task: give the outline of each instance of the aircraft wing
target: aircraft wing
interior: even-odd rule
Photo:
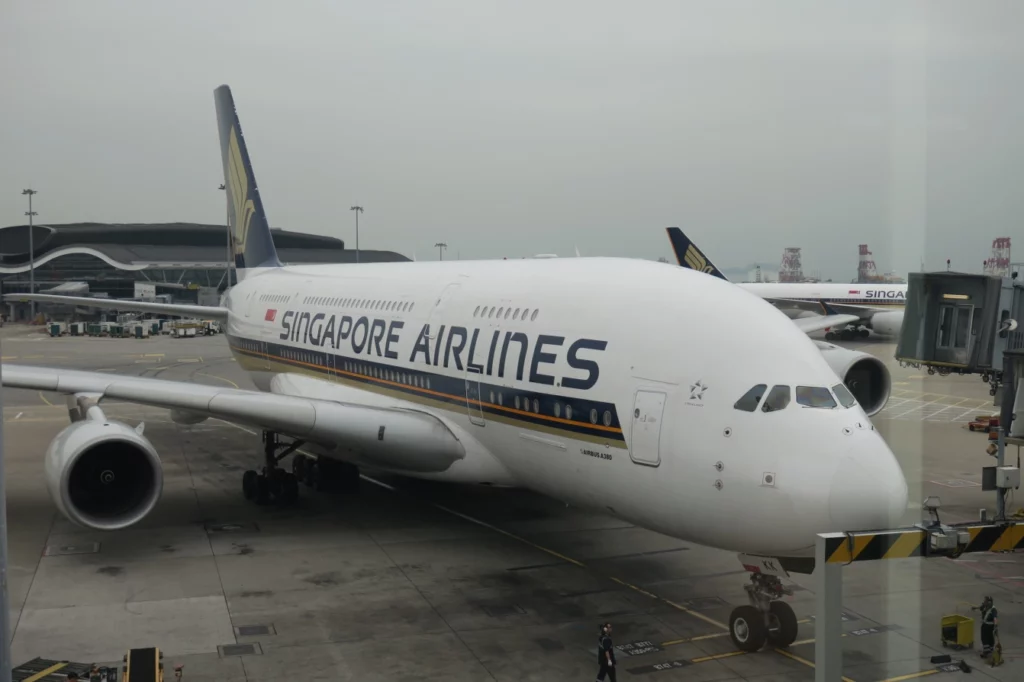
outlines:
[[[839,314],[816,317],[798,318],[792,320],[795,325],[803,332],[808,333],[824,330],[833,327],[841,327],[861,319],[859,316],[851,315]]]
[[[228,316],[227,308],[220,307],[183,304],[173,304],[155,303],[124,299],[113,299],[55,295],[51,294],[6,294],[4,300],[13,301],[32,301],[98,308],[113,309],[121,311],[134,311],[183,317],[191,317],[206,319],[226,320]]]
[[[829,303],[828,306],[831,312],[852,315],[856,315],[859,320],[869,320],[875,314],[885,309],[883,308],[873,307],[869,306],[835,303]]]
[[[442,472],[465,456],[464,446],[446,424],[433,415],[413,409],[380,407],[307,398],[295,396],[158,379],[3,363],[2,384],[6,387],[60,392],[66,394],[89,394],[109,399],[169,409],[191,418],[211,417],[273,431],[344,453],[350,453],[367,464],[384,468],[420,472]]]

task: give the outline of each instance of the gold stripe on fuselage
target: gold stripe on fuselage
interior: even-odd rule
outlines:
[[[468,414],[466,397],[453,395],[397,383],[340,370],[333,370],[311,363],[295,360],[283,360],[267,354],[231,347],[238,363],[245,371],[300,374],[324,380],[326,371],[344,385],[444,410],[461,415]],[[537,432],[580,440],[621,449],[627,448],[624,440],[614,439],[528,422],[523,419],[487,412],[482,416],[485,420],[498,422]],[[557,423],[604,431],[622,437],[622,429],[562,419],[479,401],[474,401],[485,407]],[[389,384],[417,391],[413,395],[404,390],[390,389]],[[459,400],[455,405],[443,398]],[[430,395],[443,396],[435,399]]]

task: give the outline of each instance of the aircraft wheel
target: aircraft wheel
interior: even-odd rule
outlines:
[[[281,478],[280,485],[279,500],[282,504],[289,505],[296,503],[299,495],[298,480],[294,475],[289,474]]]
[[[258,475],[256,471],[252,470],[248,470],[244,472],[242,479],[243,494],[246,500],[252,501],[256,498],[257,492],[257,483]]]
[[[294,454],[292,460],[292,474],[299,480],[305,480],[306,471],[308,464],[307,458],[298,454]]]
[[[868,338],[870,334],[870,333],[868,329],[862,329],[858,331],[861,338]]]
[[[770,605],[769,623],[767,637],[772,646],[784,648],[795,642],[798,634],[798,624],[796,615],[788,603],[773,600]]]
[[[828,341],[832,341],[836,339],[836,333],[832,331],[828,331],[825,335],[825,339]]]
[[[258,476],[256,480],[256,490],[255,501],[257,505],[266,505],[270,503],[271,499],[271,481],[265,476]]]
[[[735,608],[730,616],[730,636],[737,648],[746,652],[756,652],[762,649],[767,639],[767,628],[764,621],[764,616],[754,606],[743,606]]]
[[[305,467],[305,472],[304,481],[307,486],[315,489],[319,475],[319,468],[315,462],[308,462]]]
[[[361,480],[358,467],[347,463],[339,463],[337,472],[338,476],[338,487],[340,493],[347,494],[354,494],[358,492]]]

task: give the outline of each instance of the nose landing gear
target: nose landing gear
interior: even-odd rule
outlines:
[[[787,602],[777,601],[785,595],[791,595],[793,591],[784,586],[779,576],[761,572],[758,566],[752,566],[749,561],[750,557],[741,557],[745,567],[752,571],[750,584],[744,586],[751,604],[735,608],[729,618],[730,637],[739,650],[750,652],[760,651],[766,644],[772,647],[785,648],[795,642],[798,632],[797,616]],[[767,563],[774,567],[774,560],[760,559],[761,564]],[[779,572],[785,574],[780,568],[775,569]]]

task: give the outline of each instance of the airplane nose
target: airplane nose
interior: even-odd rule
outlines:
[[[907,510],[908,493],[906,480],[895,457],[883,442],[881,449],[853,450],[843,458],[832,481],[829,498],[829,512],[835,532],[884,529],[898,526]]]

